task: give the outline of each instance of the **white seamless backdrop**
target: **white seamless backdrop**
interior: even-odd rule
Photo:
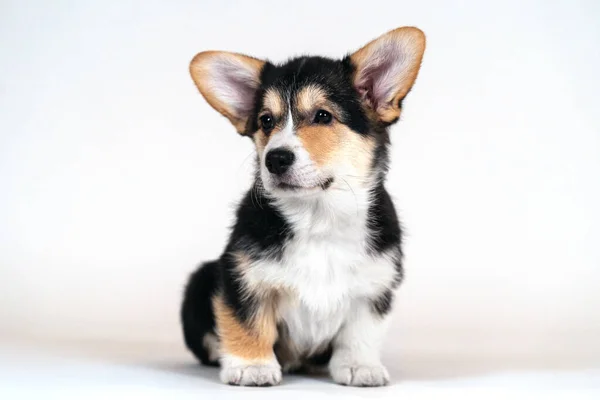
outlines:
[[[196,52],[209,49],[232,50],[280,62],[289,56],[308,53],[339,57],[392,28],[415,24],[427,33],[428,45],[419,79],[406,101],[402,121],[392,129],[392,167],[387,186],[393,195],[406,230],[406,280],[399,292],[387,348],[404,351],[541,354],[590,354],[600,359],[600,86],[598,76],[600,69],[600,4],[596,1],[307,1],[220,1],[120,1],[3,1],[0,10],[0,325],[2,333],[29,337],[151,342],[183,346],[177,316],[186,277],[199,261],[217,257],[224,245],[235,202],[250,183],[254,147],[203,101],[188,75],[188,63]]]

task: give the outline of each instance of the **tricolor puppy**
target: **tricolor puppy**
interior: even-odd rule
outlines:
[[[229,119],[239,133],[250,138],[256,146],[256,175],[254,184],[241,201],[229,241],[220,259],[203,264],[191,277],[187,286],[181,312],[184,336],[188,348],[205,364],[220,365],[222,381],[228,384],[258,386],[279,384],[283,372],[326,367],[336,383],[357,386],[378,386],[388,384],[389,375],[379,358],[395,289],[402,280],[401,229],[391,200],[384,186],[388,163],[389,127],[399,119],[403,101],[415,82],[425,48],[425,36],[418,28],[404,27],[387,33],[340,60],[317,57],[299,57],[278,65],[236,53],[213,51],[199,53],[190,64],[191,75],[200,92],[212,107]]]

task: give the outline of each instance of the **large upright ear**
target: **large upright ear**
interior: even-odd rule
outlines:
[[[362,98],[364,104],[375,113],[382,122],[393,123],[400,115],[402,101],[411,88],[418,74],[425,48],[425,34],[416,27],[402,27],[389,32],[372,41],[351,55],[350,59],[355,68],[354,83]]]
[[[196,85],[203,96],[212,107],[230,120],[240,135],[245,132],[247,121],[253,109],[256,91],[260,84],[260,75],[265,62],[260,60],[236,53],[213,51],[206,51],[196,55],[190,63],[190,73]]]

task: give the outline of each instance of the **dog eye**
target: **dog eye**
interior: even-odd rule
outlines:
[[[317,124],[328,124],[330,123],[332,119],[332,114],[324,110],[318,110],[316,114],[313,122]]]
[[[273,117],[269,114],[265,114],[259,118],[263,131],[266,133],[270,132],[274,127],[275,123]]]

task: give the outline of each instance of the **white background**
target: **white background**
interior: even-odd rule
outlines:
[[[310,1],[280,2],[208,1],[1,1],[0,15],[0,331],[38,340],[53,338],[162,343],[182,349],[178,315],[183,285],[197,262],[217,257],[224,246],[235,202],[248,186],[254,147],[203,101],[188,75],[188,63],[196,52],[209,49],[231,50],[279,61],[302,52],[340,57],[391,28],[415,24],[427,33],[428,45],[419,79],[406,101],[403,120],[393,128],[392,170],[388,183],[406,228],[406,282],[400,289],[387,348],[400,354],[431,352],[492,353],[600,357],[600,50],[600,3],[593,1]]]

